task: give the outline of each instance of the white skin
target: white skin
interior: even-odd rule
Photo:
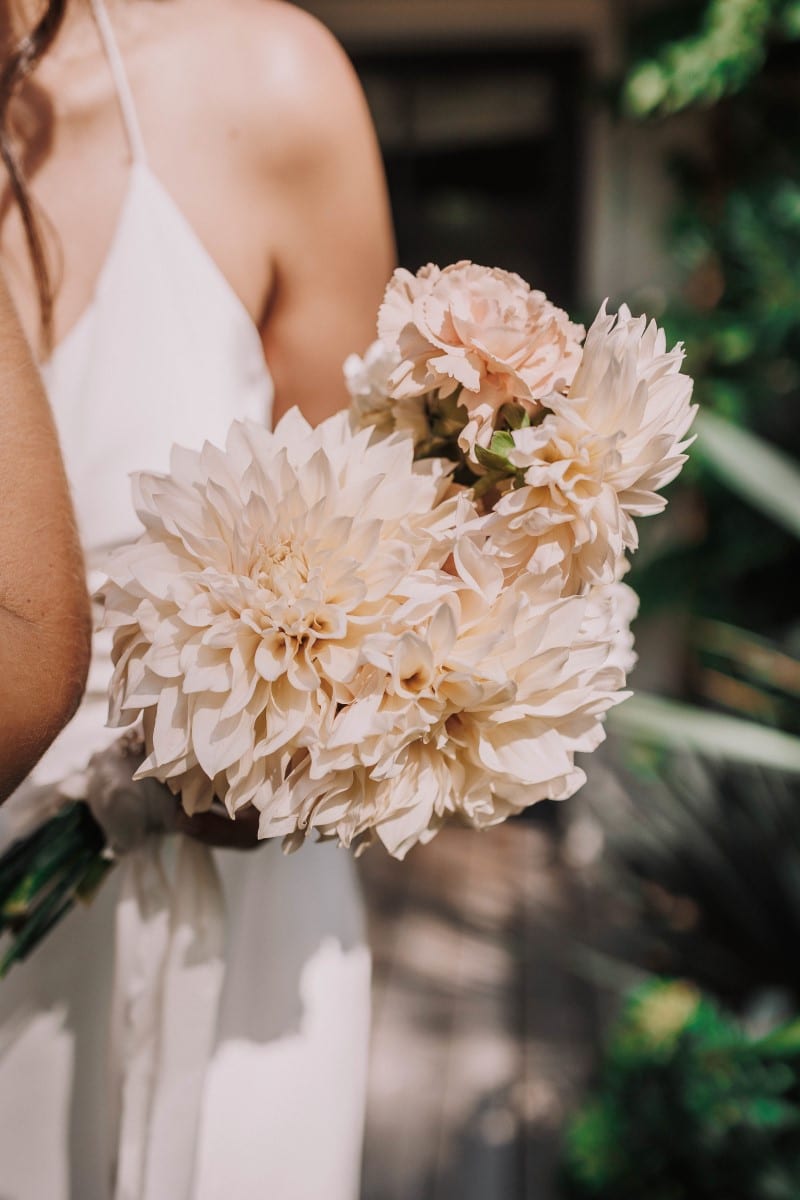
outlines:
[[[0,274],[0,802],[7,797],[23,779],[74,712],[81,697],[89,661],[90,622],[84,570],[54,425],[42,385],[3,278]]]
[[[378,147],[361,89],[341,47],[313,17],[281,0],[106,0],[135,98],[151,169],[174,199],[258,327],[276,390],[275,419],[296,404],[313,424],[347,404],[341,365],[349,352],[363,350],[374,337],[376,312],[395,259],[389,209]],[[17,122],[26,131],[31,191],[58,237],[47,239],[62,261],[54,315],[54,343],[61,341],[85,311],[112,238],[129,179],[129,155],[112,80],[86,0],[72,0],[62,31],[17,104]],[[0,251],[23,323],[30,338],[38,337],[38,303],[18,214],[10,205],[0,228]],[[18,29],[29,28],[40,7],[29,0],[0,0],[0,13]],[[189,832],[229,844],[233,833],[226,819],[198,818],[186,823]]]

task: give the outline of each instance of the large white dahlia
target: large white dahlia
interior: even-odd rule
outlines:
[[[405,604],[421,617],[437,608],[454,581],[439,568],[450,553],[457,501],[439,503],[448,481],[440,462],[414,463],[412,440],[396,436],[370,446],[370,430],[353,433],[343,412],[313,429],[294,409],[270,432],[251,423],[233,423],[224,452],[208,444],[198,453],[176,448],[168,476],[141,474],[135,482],[136,508],[146,530],[137,542],[112,556],[105,590],[106,623],[114,629],[115,672],[111,687],[110,724],[128,724],[142,712],[149,754],[139,774],[156,776],[180,794],[188,812],[208,807],[216,794],[232,810],[282,781],[295,755],[324,741],[342,703],[348,702],[367,634],[382,632]]]
[[[286,836],[295,845],[312,831],[347,845],[380,839],[391,853],[401,858],[415,843],[429,840],[447,818],[456,817],[478,828],[493,825],[542,798],[562,799],[574,793],[586,779],[574,760],[577,752],[594,750],[604,736],[603,717],[609,708],[624,698],[625,671],[631,662],[629,622],[633,612],[628,589],[618,584],[583,596],[552,599],[534,575],[521,576],[510,586],[476,539],[461,537],[453,557],[457,586],[432,615],[417,623],[415,630],[373,637],[365,655],[368,661],[353,680],[353,703],[338,714],[320,751],[299,756],[279,789],[256,796],[263,836]]]

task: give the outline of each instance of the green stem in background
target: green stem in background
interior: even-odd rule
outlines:
[[[640,692],[609,713],[608,729],[636,743],[674,750],[698,752],[712,759],[754,764],[784,771],[794,776],[800,774],[800,737],[759,725],[754,722],[702,709],[698,707]]]
[[[739,427],[714,413],[706,411],[699,413],[694,426],[698,435],[697,452],[721,480],[743,499],[780,524],[796,537],[800,537],[800,469],[793,459],[748,430]]]

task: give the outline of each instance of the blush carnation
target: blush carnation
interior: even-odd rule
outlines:
[[[386,293],[378,321],[379,336],[385,345],[396,348],[400,361],[390,377],[390,393],[398,399],[435,393],[444,398],[459,390],[459,401],[470,414],[461,444],[487,443],[495,416],[504,403],[516,403],[533,414],[543,396],[569,386],[580,360],[580,344],[585,330],[515,274],[462,261],[443,270],[430,264],[415,275],[403,269],[396,271]]]

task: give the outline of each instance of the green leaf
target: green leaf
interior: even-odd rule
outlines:
[[[98,856],[91,861],[87,870],[75,892],[76,897],[87,904],[93,900],[101,885],[114,865],[114,859]]]
[[[506,431],[499,430],[494,433],[491,440],[490,447],[491,451],[506,460],[509,451],[513,450],[515,444],[512,434]]]
[[[436,396],[428,400],[426,407],[429,420],[433,432],[436,437],[448,440],[456,440],[459,434],[466,424],[469,415],[467,408],[459,402],[461,387],[449,396],[444,398]]]
[[[760,765],[800,775],[800,738],[750,721],[713,712],[656,696],[639,693],[609,714],[608,727],[616,733],[634,741],[671,749],[693,750],[714,758]]]
[[[790,0],[785,5],[783,11],[779,13],[778,19],[780,24],[780,28],[786,37],[793,40],[800,38],[800,3],[795,2],[795,0]]]
[[[497,473],[503,475],[515,474],[515,469],[510,465],[505,457],[481,446],[476,444],[474,449],[477,460],[480,464],[489,470]]]
[[[695,426],[698,436],[696,451],[720,479],[744,500],[781,524],[793,534],[800,537],[800,469],[793,460],[749,431],[735,426],[714,413],[703,412],[698,415]]]
[[[760,1040],[758,1047],[771,1055],[793,1057],[800,1057],[800,1016],[776,1029]]]
[[[701,654],[716,656],[729,670],[732,665],[737,674],[775,691],[782,692],[793,698],[800,699],[800,660],[787,653],[765,638],[726,622],[700,618],[694,625],[692,638]]]

